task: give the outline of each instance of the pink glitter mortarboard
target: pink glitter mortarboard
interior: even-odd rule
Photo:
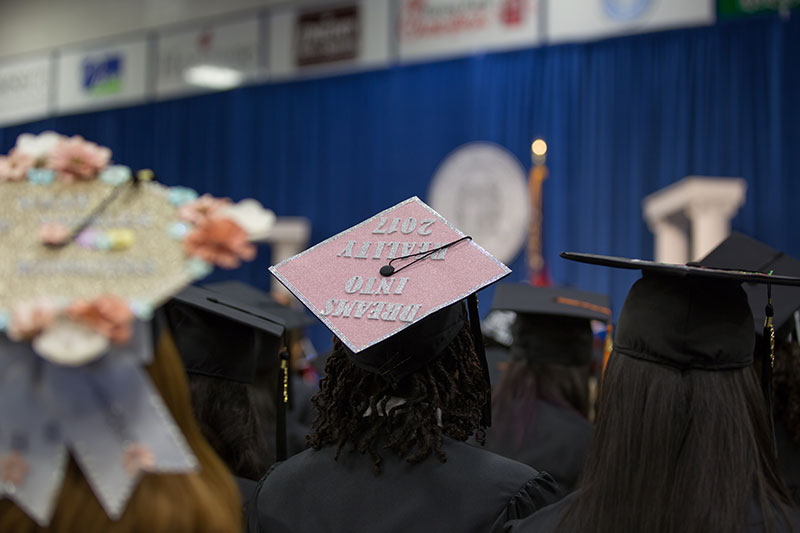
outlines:
[[[430,207],[416,197],[412,197],[270,268],[271,273],[312,311],[355,354],[392,336],[443,308],[461,300],[509,274],[510,269],[471,240]],[[380,273],[391,262],[394,272],[387,276]],[[451,244],[429,255],[424,253]]]

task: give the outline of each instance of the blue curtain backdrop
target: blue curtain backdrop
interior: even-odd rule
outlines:
[[[115,160],[137,167],[152,167],[167,184],[182,184],[236,199],[253,195],[280,215],[303,215],[313,222],[312,242],[317,242],[411,195],[425,196],[435,168],[450,151],[468,141],[489,140],[507,147],[527,164],[531,139],[538,134],[548,139],[550,177],[545,183],[544,239],[547,260],[556,283],[611,293],[615,314],[637,274],[568,263],[558,258],[559,251],[572,250],[652,258],[652,236],[642,219],[641,200],[646,195],[689,174],[744,177],[748,183],[747,202],[734,221],[734,228],[800,257],[800,178],[800,21],[768,17],[708,27],[479,56],[329,78],[250,87],[230,92],[46,120],[0,130],[0,151],[8,151],[19,133],[53,129],[66,134],[79,134],[112,148]],[[215,277],[237,277],[266,288],[269,256],[263,252],[257,261],[235,272]],[[512,281],[526,278],[522,258],[513,262]],[[330,342],[321,325],[313,335],[320,349]],[[492,296],[488,290],[480,295],[485,312]]]

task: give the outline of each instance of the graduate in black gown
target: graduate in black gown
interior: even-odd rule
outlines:
[[[237,301],[272,319],[281,321],[285,329],[284,334],[285,343],[289,356],[290,373],[289,382],[289,397],[286,416],[287,452],[289,457],[307,448],[306,440],[313,418],[311,398],[318,388],[315,379],[308,380],[304,378],[302,371],[310,366],[306,359],[308,346],[313,349],[305,335],[304,329],[316,321],[303,309],[295,309],[276,300],[266,291],[240,281],[230,280],[206,284],[202,287],[224,295],[227,298]],[[274,382],[274,365],[258,365],[256,378],[257,392],[267,398],[260,398],[260,403],[272,411],[270,415],[274,421]],[[276,442],[275,424],[268,424],[267,432],[268,442]]]
[[[283,344],[284,325],[238,299],[197,287],[188,287],[167,303],[161,310],[162,316],[168,323],[188,376],[193,412],[205,437],[233,473],[245,506],[254,491],[256,483],[276,460],[276,440],[267,440],[268,428],[274,432],[276,406],[271,396],[267,396],[271,405],[263,405],[264,395],[258,393],[254,378],[260,372],[274,375],[272,391],[277,387],[278,354]]]
[[[488,372],[482,350],[474,291],[506,274],[509,269],[457,233],[425,205],[414,198],[400,205],[418,209],[403,213],[402,220],[429,218],[423,236],[431,239],[416,264],[412,255],[398,256],[405,268],[396,263],[387,269],[386,260],[345,261],[354,240],[333,238],[270,270],[337,333],[318,393],[313,399],[316,415],[309,440],[311,448],[273,467],[261,482],[247,512],[249,532],[478,532],[501,531],[508,520],[527,516],[562,496],[550,475],[463,442],[475,434],[480,442],[490,414]],[[424,317],[387,336],[400,309]],[[360,287],[358,305],[384,311],[355,318],[360,309],[346,310],[347,294],[355,294]],[[331,273],[339,269],[362,269],[339,273],[348,283],[339,286]],[[419,235],[404,235],[399,231],[392,239],[414,241],[422,240]],[[348,317],[333,321],[336,305],[326,307],[326,302],[338,305]],[[359,226],[382,228],[377,217]],[[444,260],[432,260],[431,253],[447,250]],[[401,289],[380,290],[399,279]],[[365,335],[362,343],[353,340],[359,333]],[[283,272],[300,272],[293,279]],[[448,282],[435,282],[437,275]],[[305,283],[308,292],[297,289]],[[320,275],[319,281],[307,277]]]
[[[796,504],[800,506],[800,345],[795,338],[785,340],[776,350],[774,376],[775,406],[775,433],[780,471],[789,489]]]
[[[655,532],[789,531],[800,526],[800,519],[778,474],[767,410],[759,381],[752,366],[755,337],[752,326],[753,316],[741,282],[800,283],[800,279],[629,260],[577,254],[563,254],[568,258],[615,267],[642,269],[645,275],[632,286],[619,317],[613,351],[605,370],[595,440],[591,448],[584,477],[577,490],[568,497],[525,520],[508,525],[510,532],[640,531]]]
[[[800,287],[782,286],[773,288],[774,323],[775,331],[775,351],[773,377],[774,392],[773,407],[774,428],[777,449],[779,469],[796,503],[800,504],[800,345],[797,340],[800,336]],[[800,276],[800,261],[761,242],[740,233],[734,232],[699,262],[705,266],[723,268],[737,267],[760,272],[774,271],[785,275]],[[754,327],[757,337],[755,353],[755,368],[760,374],[765,358],[769,357],[767,341],[763,338],[765,315],[763,286],[744,283],[743,287],[748,297],[755,321]]]
[[[517,312],[511,329],[513,341],[506,369],[493,391],[493,425],[487,432],[486,448],[492,451],[547,471],[566,492],[572,490],[578,481],[594,431],[588,419],[589,405],[589,375],[594,343],[591,320],[609,321],[610,317],[608,296],[573,289],[535,287],[525,284],[499,284],[495,292],[493,308]]]

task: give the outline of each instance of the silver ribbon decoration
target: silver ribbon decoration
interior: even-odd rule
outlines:
[[[125,346],[112,348],[99,359],[77,368],[53,364],[36,355],[27,343],[15,343],[0,335],[0,498],[8,497],[43,528],[49,524],[67,464],[67,453],[71,453],[108,516],[115,521],[120,517],[143,472],[184,473],[198,470],[197,460],[143,368],[152,358],[149,324],[137,322],[132,340]]]

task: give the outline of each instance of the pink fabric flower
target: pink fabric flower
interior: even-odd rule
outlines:
[[[24,457],[18,451],[13,451],[0,460],[0,480],[11,484],[15,486],[21,486],[27,476],[29,469],[28,464]]]
[[[131,324],[134,318],[133,314],[125,301],[118,297],[111,295],[105,295],[90,301],[80,300],[72,304],[67,310],[67,315],[71,318],[87,325],[116,344],[123,344],[129,340],[132,334]]]
[[[88,141],[79,136],[62,139],[53,150],[48,161],[48,167],[56,171],[59,179],[69,183],[81,180],[90,180],[96,178],[99,172],[108,165],[111,157],[111,150]]]
[[[183,242],[184,252],[188,255],[199,258],[209,263],[215,264],[224,268],[235,268],[239,266],[242,259],[247,260],[252,260],[256,254],[255,248],[248,240],[246,232],[235,222],[228,218],[208,218],[187,235]]]
[[[7,181],[21,181],[27,179],[27,171],[34,166],[34,159],[26,154],[12,150],[8,156],[0,156],[0,182]]]
[[[143,444],[139,443],[132,443],[127,446],[123,453],[122,462],[124,468],[129,475],[133,476],[140,471],[147,471],[152,469],[155,465],[155,457],[150,448]]]
[[[205,194],[197,199],[180,207],[178,211],[179,215],[182,219],[195,225],[199,225],[207,219],[215,216],[224,208],[228,207],[232,202],[226,198],[218,198],[214,197],[209,194]]]
[[[9,338],[15,341],[19,341],[33,338],[49,325],[58,314],[59,312],[58,306],[53,302],[44,299],[22,303],[12,310],[10,322],[7,333]]]
[[[57,246],[63,245],[68,239],[70,235],[70,230],[63,224],[56,222],[49,222],[41,225],[39,229],[39,238],[43,244]]]

